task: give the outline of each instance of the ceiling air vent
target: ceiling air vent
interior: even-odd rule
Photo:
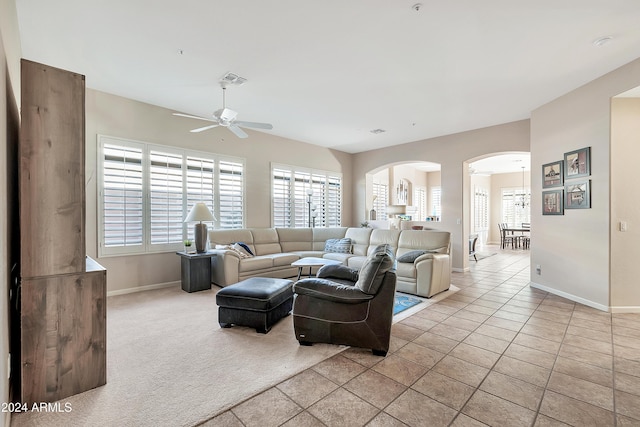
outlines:
[[[378,128],[379,129],[374,129],[370,131],[370,132],[374,134],[378,134],[386,132],[384,129],[380,129]]]

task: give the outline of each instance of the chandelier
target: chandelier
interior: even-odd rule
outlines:
[[[529,197],[526,196],[524,183],[525,179],[525,168],[523,165],[522,170],[522,191],[521,195],[515,203],[516,208],[517,207],[522,207],[523,209],[529,206]]]

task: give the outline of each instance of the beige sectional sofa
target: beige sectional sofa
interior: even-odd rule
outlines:
[[[336,228],[256,228],[225,230],[209,230],[209,244],[215,254],[212,258],[212,283],[223,287],[251,277],[266,277],[287,278],[297,276],[298,268],[290,266],[292,262],[304,257],[322,257],[339,261],[344,264],[357,269],[361,267],[367,256],[379,244],[389,244],[393,248],[396,258],[406,255],[416,255],[416,251],[425,252],[416,258],[414,262],[400,262],[396,264],[397,283],[396,290],[426,297],[430,297],[449,288],[451,271],[450,244],[450,233],[441,231],[395,230],[360,228],[334,227]],[[325,244],[328,239],[340,239],[350,237],[352,245],[352,253],[325,252]],[[234,244],[238,242],[246,244],[255,256],[243,257],[234,250],[215,248]]]

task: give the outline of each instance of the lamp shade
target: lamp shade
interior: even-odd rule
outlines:
[[[215,217],[209,209],[204,202],[197,202],[192,208],[187,216],[183,222],[206,221],[215,221]]]

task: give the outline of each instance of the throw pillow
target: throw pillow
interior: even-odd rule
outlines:
[[[244,252],[244,250],[240,250],[238,246],[237,248],[234,243],[233,245],[216,245],[215,248],[217,250],[228,250],[234,253],[240,258],[246,258],[250,257],[249,255]]]
[[[397,261],[401,263],[412,263],[419,257],[424,254],[431,252],[432,251],[420,250],[413,250],[402,255],[397,258]]]
[[[234,243],[232,246],[233,249],[241,254],[241,258],[246,258],[254,256],[248,252],[243,246],[238,243]]]
[[[375,295],[378,291],[382,283],[385,273],[393,267],[394,263],[394,259],[391,246],[387,244],[383,244],[376,247],[369,255],[362,266],[359,272],[359,278],[355,285],[357,287],[365,293],[371,295]]]
[[[343,238],[341,239],[330,239],[326,240],[325,245],[324,251],[327,252],[352,254],[352,242],[350,238]]]
[[[236,244],[241,246],[250,256],[254,256],[255,255],[251,250],[247,244],[243,242],[236,242]]]

